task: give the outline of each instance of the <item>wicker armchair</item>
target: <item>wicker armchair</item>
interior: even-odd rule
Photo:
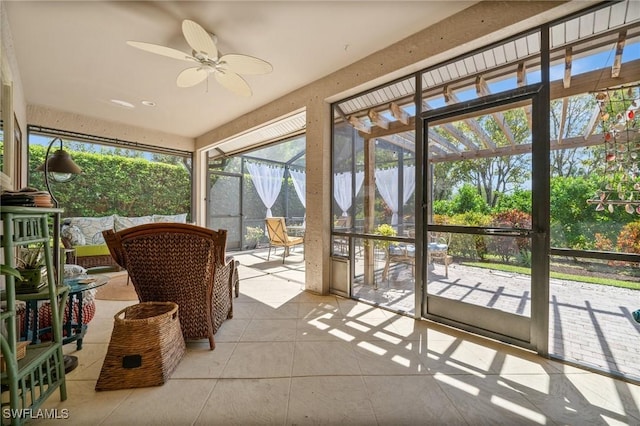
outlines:
[[[155,223],[131,227],[117,232],[111,230],[103,231],[106,242],[115,261],[127,270],[139,298],[140,302],[173,302],[179,304],[179,316],[184,339],[199,339],[208,338],[212,351],[215,347],[214,336],[222,322],[233,316],[232,294],[236,273],[235,269],[236,263],[231,257],[225,257],[226,245],[226,230],[216,231],[194,225],[175,223]]]

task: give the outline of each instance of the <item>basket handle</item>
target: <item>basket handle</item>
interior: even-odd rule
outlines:
[[[114,315],[114,319],[116,320],[120,320],[125,318],[121,318],[119,317],[123,316],[128,308],[129,307],[125,307]]]

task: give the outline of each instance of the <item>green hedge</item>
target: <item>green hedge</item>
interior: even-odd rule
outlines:
[[[190,172],[183,166],[154,162],[140,158],[132,158],[113,155],[73,151],[68,151],[77,165],[82,169],[82,174],[72,181],[65,183],[51,183],[52,191],[59,202],[60,207],[65,209],[64,217],[86,216],[93,217],[115,214],[126,216],[141,216],[155,214],[166,214],[191,213],[191,181]],[[44,161],[45,147],[38,145],[29,145],[29,186],[46,190],[43,173],[35,171]]]

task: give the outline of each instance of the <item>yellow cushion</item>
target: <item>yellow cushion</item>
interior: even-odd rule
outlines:
[[[81,257],[87,256],[110,255],[109,249],[105,243],[101,245],[90,245],[78,246],[74,247],[76,250],[76,256]]]

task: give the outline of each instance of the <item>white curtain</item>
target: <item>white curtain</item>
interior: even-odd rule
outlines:
[[[343,173],[338,173],[334,174],[334,197],[342,212],[342,216],[348,216],[347,212],[351,206],[353,197],[352,192],[352,172],[345,172]],[[364,172],[357,172],[355,176],[356,190],[355,195],[357,196],[362,186],[364,179]]]
[[[306,175],[305,171],[299,171],[290,169],[289,172],[292,178],[295,190],[298,197],[302,204],[306,208]],[[306,211],[303,221],[303,226],[306,226]]]
[[[392,211],[391,225],[398,225],[398,211],[400,206],[399,201],[399,184],[398,167],[386,169],[379,169],[375,171],[376,185],[383,199],[387,205]],[[403,189],[402,206],[406,203],[415,190],[415,166],[403,166]]]
[[[403,166],[403,205],[406,204],[409,199],[415,191],[415,166]]]
[[[306,176],[304,171],[299,171],[290,169],[289,172],[292,178],[295,190],[303,206],[306,208]]]
[[[272,217],[272,213],[271,209],[279,194],[281,189],[284,173],[284,168],[272,166],[265,164],[253,163],[247,162],[246,164],[255,187],[262,201],[267,208],[266,217]]]

